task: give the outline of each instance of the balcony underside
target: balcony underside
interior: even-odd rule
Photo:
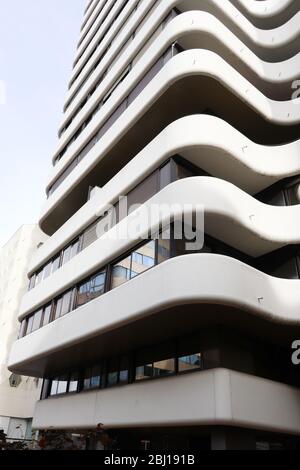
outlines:
[[[223,324],[244,330],[255,337],[260,337],[289,347],[296,337],[300,328],[298,282],[273,278],[235,260],[224,256],[199,254],[183,256],[167,261],[93,301],[55,321],[35,332],[15,342],[10,358],[9,368],[16,373],[40,377],[48,377],[54,375],[64,369],[68,370],[99,361],[108,356],[117,356],[138,348],[198,330],[205,327]]]
[[[217,81],[200,75],[184,77],[171,85],[142,116],[126,129],[126,132],[119,136],[112,144],[110,150],[96,160],[68,190],[62,193],[63,188],[57,189],[58,195],[54,193],[48,201],[47,208],[42,216],[40,223],[42,230],[51,235],[85,204],[89,186],[103,186],[126,164],[167,126],[172,122],[184,116],[206,112],[212,112],[226,121],[252,140],[261,144],[276,145],[296,140],[300,134],[300,125],[296,124],[288,126],[277,125],[266,120]],[[79,171],[83,161],[74,171]]]

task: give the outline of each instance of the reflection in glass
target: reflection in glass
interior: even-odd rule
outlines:
[[[160,361],[154,362],[153,367],[153,376],[156,377],[161,377],[171,375],[175,373],[175,358],[170,358],[172,359],[168,359]]]
[[[128,281],[131,277],[131,255],[113,266],[112,271],[112,278],[111,287],[112,289],[117,287],[123,284]]]
[[[61,376],[63,377],[59,377],[58,382],[57,390],[57,394],[59,394],[66,393],[67,391],[68,381],[68,377],[66,376]]]
[[[99,387],[101,383],[101,370],[100,366],[96,366],[91,368],[86,369],[84,377],[84,389],[86,390],[88,389],[99,388]]]
[[[78,374],[77,372],[73,372],[72,374],[71,372],[70,378],[68,392],[76,392],[78,389],[79,380],[78,379]]]
[[[120,363],[119,382],[120,384],[124,384],[128,383],[129,379],[129,361],[127,357],[122,357]]]
[[[152,377],[153,375],[153,364],[151,363],[152,364],[148,364],[141,366],[136,367],[136,369],[135,380],[138,381],[148,379]]]
[[[182,356],[178,358],[178,372],[183,372],[190,371],[196,369],[202,368],[202,357],[201,353],[194,353],[196,354],[185,355],[187,356]]]

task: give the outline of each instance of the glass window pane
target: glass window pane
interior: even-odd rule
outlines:
[[[73,291],[74,290],[70,290],[61,297],[57,299],[56,303],[55,314],[55,319],[56,319],[70,312],[72,307]]]
[[[62,302],[62,297],[61,297],[56,300],[55,311],[55,319],[59,318],[61,316]]]
[[[33,320],[31,330],[31,332],[35,331],[40,328],[42,315],[43,310],[41,309],[33,315]]]
[[[73,295],[73,290],[69,291],[65,294],[63,296],[62,301],[61,312],[60,316],[62,316],[70,312],[71,310],[71,303]]]
[[[32,329],[33,321],[33,315],[32,315],[28,318],[27,323],[26,334],[27,334],[31,333]]]
[[[21,323],[20,327],[19,338],[21,338],[25,336],[26,334],[27,323],[27,319],[24,319]]]
[[[132,253],[132,257],[131,278],[146,271],[155,265],[155,241],[151,240],[150,242],[142,246]]]
[[[85,282],[79,286],[77,296],[77,301],[76,303],[77,307],[81,306],[90,301],[90,281],[87,281]]]
[[[136,367],[136,371],[135,380],[138,381],[148,379],[152,377],[153,375],[153,364],[147,364],[145,365]]]
[[[69,383],[68,392],[76,392],[78,390],[79,376],[78,372],[73,372],[72,374],[71,372]]]
[[[128,213],[132,212],[137,207],[133,207],[137,204],[142,204],[148,200],[156,194],[159,190],[159,173],[160,172],[156,171],[149,176],[140,184],[130,191],[127,195]]]
[[[118,382],[118,377],[119,361],[116,359],[111,359],[108,364],[107,383],[107,387],[111,387],[117,384]]]
[[[128,357],[123,357],[120,362],[119,381],[120,384],[127,384],[129,380],[129,361]]]
[[[171,232],[170,228],[166,228],[163,232],[159,234],[159,237],[157,243],[157,260],[158,264],[159,264],[171,258]]]
[[[36,276],[34,275],[30,277],[29,284],[29,290],[33,289],[35,285]]]
[[[191,169],[184,166],[183,165],[176,162],[177,178],[178,179],[182,179],[190,177],[197,176]]]
[[[167,359],[160,361],[154,362],[153,367],[153,376],[156,377],[161,377],[171,375],[175,373],[175,358],[169,358],[171,359]]]
[[[171,163],[171,161],[168,161],[160,170],[160,189],[162,189],[168,185],[172,182]]]
[[[86,369],[84,377],[84,389],[86,389],[99,388],[101,383],[101,367],[99,366],[94,366],[94,367]]]
[[[131,256],[129,256],[112,267],[112,274],[111,287],[112,289],[117,287],[123,284],[128,281],[131,277]]]
[[[296,205],[300,204],[300,186],[299,182],[289,188],[288,187],[287,193],[290,206],[291,205]]]
[[[278,264],[269,271],[272,276],[287,279],[299,279],[299,277],[297,267],[296,259],[297,258],[293,257],[289,259],[286,259],[283,261],[276,263]]]
[[[60,262],[60,255],[58,256],[53,260],[52,265],[52,273],[53,273],[59,268]]]
[[[56,395],[57,393],[58,381],[59,380],[56,379],[52,380],[50,392],[50,395]]]
[[[50,303],[46,308],[45,306],[44,313],[43,322],[43,326],[48,325],[46,324],[50,323],[51,317],[52,306]]]
[[[62,264],[63,265],[69,261],[71,256],[71,246],[68,247],[63,251]]]
[[[92,224],[89,228],[87,228],[83,235],[82,249],[85,249],[95,241],[96,241],[98,237],[97,233],[98,219],[96,222]]]
[[[98,297],[104,293],[105,285],[106,273],[105,271],[101,273],[91,279],[90,290],[90,300],[92,300]]]
[[[44,267],[43,272],[43,280],[50,276],[51,272],[52,264],[52,262],[49,263]]]
[[[184,356],[180,356],[178,359],[178,372],[185,372],[197,369],[202,368],[202,354],[200,353],[196,353]]]
[[[62,376],[58,378],[57,394],[67,393],[68,380],[68,376]]]
[[[71,248],[70,257],[70,259],[77,255],[79,251],[79,239],[78,239],[72,244]]]
[[[43,270],[39,271],[37,275],[36,274],[35,286],[37,286],[42,280],[43,275],[43,271],[41,271]]]

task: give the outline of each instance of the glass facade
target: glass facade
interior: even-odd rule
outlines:
[[[204,361],[202,360],[201,345],[201,340],[196,337],[188,338],[178,339],[161,344],[155,345],[139,351],[132,351],[130,354],[101,360],[98,364],[87,368],[83,371],[72,372],[46,381],[42,392],[42,398],[63,393],[78,392],[119,386],[151,379],[157,379],[187,372],[199,371],[204,368]],[[178,351],[183,347],[187,348],[188,354],[184,357],[179,355]],[[190,344],[189,348],[186,344]]]

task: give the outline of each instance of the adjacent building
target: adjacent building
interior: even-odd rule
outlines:
[[[20,324],[18,318],[21,301],[28,288],[27,270],[29,261],[38,247],[47,237],[42,232],[37,225],[23,225],[0,250],[0,368],[0,428],[6,433],[8,438],[17,439],[31,439],[31,427],[35,404],[40,396],[42,379],[25,376],[10,372],[7,367],[9,353],[13,343],[18,337]]]
[[[78,433],[93,429],[102,422],[118,448],[177,449],[287,449],[300,447],[300,393],[299,368],[292,363],[292,342],[300,336],[300,107],[295,92],[300,71],[299,40],[299,2],[288,0],[91,0],[87,4],[64,107],[64,113],[39,225],[50,237],[32,257],[29,270],[30,285],[19,310],[20,337],[13,345],[8,366],[13,373],[43,379],[41,398],[36,407],[33,424],[36,429],[54,428]],[[145,223],[136,224],[135,236],[120,237],[128,222],[139,218],[145,209],[175,205],[170,218],[160,211]],[[204,245],[191,247],[191,239],[176,234],[182,213],[187,218],[196,238],[203,228],[196,223],[204,209]],[[127,196],[128,208],[124,207],[120,196]]]

